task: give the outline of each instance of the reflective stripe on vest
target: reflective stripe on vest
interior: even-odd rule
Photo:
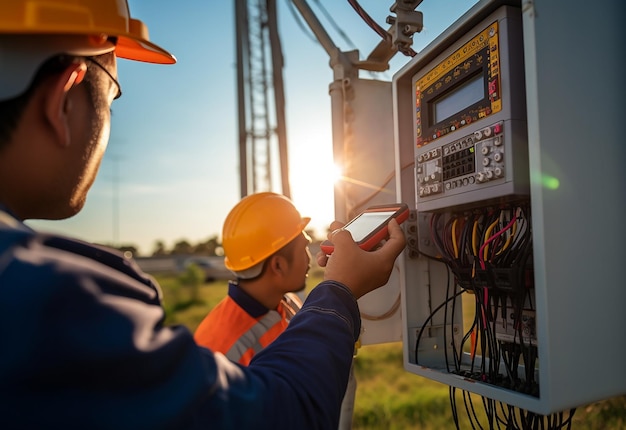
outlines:
[[[281,321],[282,317],[277,311],[271,310],[246,332],[242,334],[235,344],[234,343],[225,356],[233,361],[238,362],[242,356],[247,350],[252,349],[255,354],[262,350],[263,346],[257,341],[274,326]]]

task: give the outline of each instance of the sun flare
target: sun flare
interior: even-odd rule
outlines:
[[[334,185],[341,180],[342,174],[341,168],[332,162],[332,154],[326,154],[321,151],[316,151],[299,158],[297,164],[292,163],[290,174],[291,189],[293,202],[303,216],[312,217],[309,226],[313,231],[316,237],[325,237],[329,225],[335,219],[334,212]]]

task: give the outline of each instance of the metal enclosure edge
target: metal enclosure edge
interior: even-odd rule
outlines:
[[[404,366],[407,371],[518,407],[545,415],[626,393],[626,370],[622,363],[626,348],[626,338],[620,334],[626,323],[626,289],[620,272],[626,257],[626,225],[619,217],[626,211],[626,173],[621,165],[626,158],[626,149],[617,125],[624,116],[624,107],[617,94],[624,94],[624,79],[619,75],[620,47],[618,11],[620,6],[604,0],[586,9],[548,0],[522,1],[522,13],[527,107],[530,197],[533,214],[532,220],[537,318],[536,325],[539,352],[541,393],[536,397],[468,380],[434,366],[415,365],[412,359],[413,327],[419,325],[415,313],[426,315],[432,292],[445,288],[439,264],[407,252],[403,253],[401,263],[402,320]],[[413,173],[406,168],[414,157],[412,83],[417,61],[426,63],[452,44],[458,35],[470,29],[500,6],[515,3],[503,1],[481,1],[424,50],[424,56],[409,63],[394,75],[392,87],[394,112],[394,142],[396,156],[397,192],[402,201],[415,209],[417,199]],[[601,35],[602,45],[584,33]],[[603,77],[590,78],[590,70],[599,70]],[[425,241],[429,239],[415,235],[409,241]],[[585,32],[571,23],[586,23]],[[431,54],[428,47],[440,44]],[[414,213],[417,223],[421,214]]]

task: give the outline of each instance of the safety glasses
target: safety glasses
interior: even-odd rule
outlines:
[[[115,84],[116,85],[118,90],[117,95],[113,98],[115,99],[119,99],[117,98],[121,97],[122,93],[121,87],[118,81],[103,65],[94,58],[92,57],[84,57],[85,59],[94,64],[106,73],[109,77]]]

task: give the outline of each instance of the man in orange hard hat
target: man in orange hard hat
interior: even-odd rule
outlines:
[[[145,24],[131,17],[126,0],[8,0],[0,2],[0,428],[7,429],[274,429],[336,428],[360,324],[357,299],[387,282],[395,260],[405,246],[404,234],[396,223],[389,224],[390,239],[376,252],[363,252],[337,222],[329,236],[336,248],[331,258],[318,254],[318,263],[326,267],[324,281],[314,288],[283,334],[258,354],[248,368],[230,361],[222,354],[197,345],[189,331],[181,326],[165,327],[159,289],[155,282],[122,254],[73,239],[34,231],[23,222],[29,219],[63,219],[78,213],[95,178],[108,141],[111,103],[122,94],[117,75],[117,58],[156,63],[174,63],[176,58],[149,40]]]
[[[282,195],[270,192],[262,192],[245,197],[230,211],[223,225],[222,242],[225,254],[225,265],[238,279],[229,283],[228,295],[212,309],[197,328],[194,337],[198,344],[225,354],[227,358],[247,366],[254,355],[273,341],[286,329],[289,322],[302,305],[300,298],[295,293],[305,289],[311,256],[308,247],[311,240],[304,230],[311,218],[303,218],[289,199]]]
[[[300,298],[296,293],[305,289],[311,258],[308,246],[312,240],[304,230],[310,221],[309,217],[302,217],[291,201],[285,196],[270,192],[262,192],[245,197],[229,212],[223,225],[222,242],[225,254],[225,264],[237,279],[229,283],[228,295],[214,307],[197,328],[194,337],[198,344],[224,354],[230,359],[247,366],[254,355],[272,342],[286,329],[289,322],[302,305]],[[352,421],[353,395],[343,397],[340,428],[349,428]],[[351,371],[349,388],[356,389],[353,371]]]

